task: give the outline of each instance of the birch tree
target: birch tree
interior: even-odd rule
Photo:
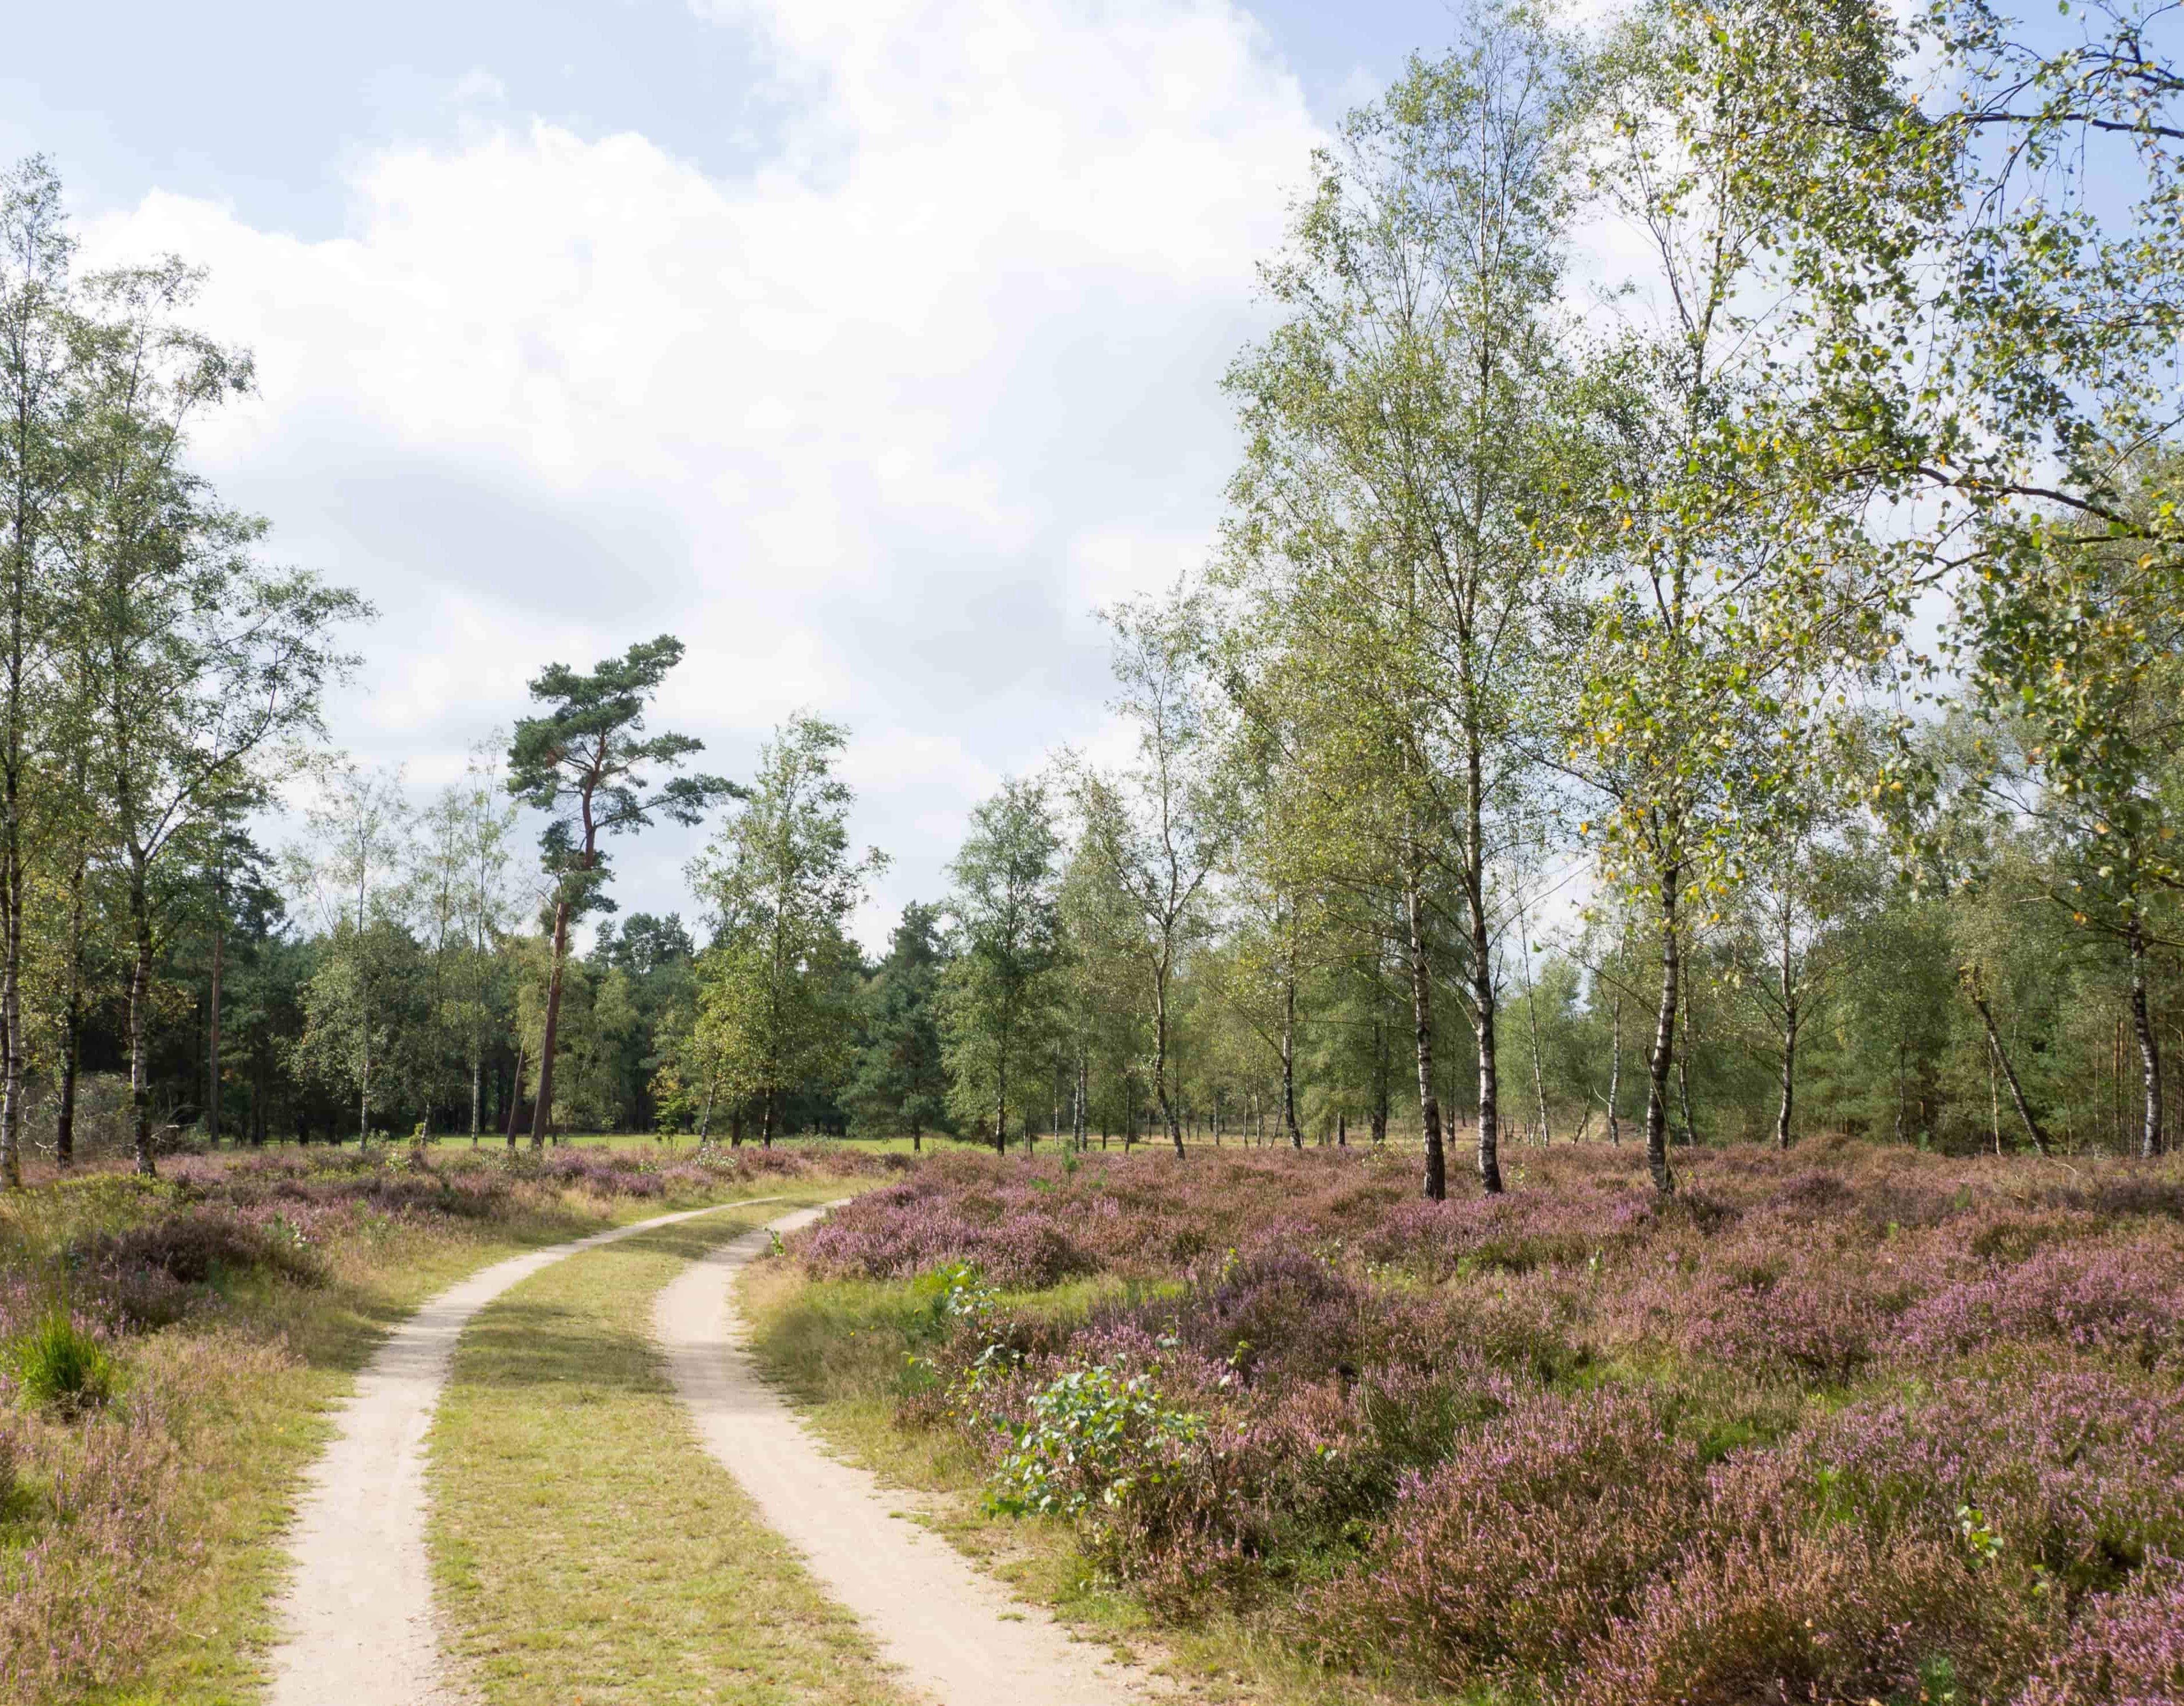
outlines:
[[[710,1064],[734,1102],[757,1101],[762,1142],[770,1148],[787,1091],[847,1068],[853,1024],[855,951],[847,934],[851,917],[887,860],[876,849],[854,855],[846,827],[855,794],[835,772],[849,736],[844,727],[806,714],[785,722],[763,748],[752,785],[688,874],[706,906],[715,936],[700,962],[700,1020]]]
[[[1075,792],[1085,849],[1103,863],[1139,914],[1139,958],[1152,1018],[1151,1079],[1156,1105],[1177,1156],[1185,1154],[1178,1103],[1168,1073],[1178,964],[1201,923],[1201,897],[1222,843],[1212,776],[1216,751],[1205,697],[1204,603],[1178,587],[1163,599],[1118,606],[1108,615],[1115,635],[1114,670],[1121,691],[1113,706],[1136,732],[1137,761],[1111,774],[1085,769],[1078,773]]]
[[[298,741],[320,735],[320,697],[355,661],[335,646],[336,631],[372,613],[364,599],[307,571],[270,568],[258,558],[266,524],[224,508],[184,462],[187,428],[203,412],[251,384],[249,358],[191,331],[182,321],[201,281],[177,262],[100,275],[85,285],[87,379],[66,515],[56,526],[66,598],[86,638],[86,731],[91,786],[103,800],[125,890],[132,950],[128,1026],[136,1164],[142,1174],[153,1172],[149,1052],[153,968],[168,922],[158,879],[178,839],[209,818],[265,798],[274,783],[298,767]]]
[[[1525,724],[1541,703],[1542,661],[1557,644],[1557,588],[1534,538],[1537,515],[1557,499],[1543,480],[1563,431],[1556,337],[1586,74],[1574,49],[1527,8],[1485,6],[1468,15],[1457,49],[1438,61],[1413,60],[1384,99],[1348,117],[1266,285],[1285,323],[1231,371],[1251,451],[1234,485],[1230,577],[1279,609],[1299,654],[1323,653],[1329,691],[1354,701],[1354,733],[1334,748],[1345,762],[1313,782],[1342,818],[1358,820],[1359,758],[1383,765],[1377,789],[1403,902],[1429,1198],[1447,1189],[1432,1045],[1436,988],[1453,987],[1478,1039],[1477,1173],[1486,1191],[1500,1190],[1495,943],[1507,921],[1490,873],[1537,767]],[[1435,964],[1435,896],[1452,890],[1462,964]]]
[[[22,981],[26,870],[31,854],[25,825],[26,794],[34,784],[35,724],[47,627],[57,607],[47,532],[53,511],[64,501],[70,466],[71,423],[81,398],[70,270],[74,245],[60,203],[60,184],[47,162],[35,157],[0,176],[0,501],[7,505],[0,544],[0,1185],[20,1188],[25,1066]]]
[[[1046,1057],[1059,970],[1066,962],[1056,867],[1061,845],[1045,783],[1013,778],[974,811],[970,833],[950,869],[955,885],[948,903],[956,952],[944,976],[942,1024],[944,1054],[951,1078],[951,1100],[969,1124],[983,1124],[989,1119],[996,1151],[1006,1152],[1012,1083],[1020,1091]]]

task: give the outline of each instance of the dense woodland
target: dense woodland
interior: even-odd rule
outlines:
[[[877,959],[849,931],[885,852],[851,847],[842,728],[814,713],[786,721],[748,778],[700,775],[694,739],[647,731],[646,707],[682,650],[666,635],[585,671],[550,664],[458,785],[429,800],[326,748],[322,694],[365,662],[365,601],[275,560],[269,521],[231,510],[191,467],[192,426],[253,383],[250,358],[191,329],[197,276],[175,259],[98,274],[78,267],[53,168],[27,160],[0,192],[0,1166],[126,1143],[148,1170],[162,1144],[463,1133],[509,1141],[614,1128],[738,1142],[801,1130],[981,1140],[1422,1145],[1425,1193],[1444,1195],[1456,1131],[1490,1193],[1505,1142],[1631,1143],[1673,1189],[1676,1146],[1845,1132],[1949,1149],[2160,1151],[2181,1115],[2184,737],[2184,466],[2176,439],[2184,203],[2174,8],[2099,6],[2026,24],[1976,0],[1945,0],[1906,20],[1860,4],[1653,4],[1588,37],[1524,7],[1488,8],[1340,129],[1262,272],[1272,329],[1229,368],[1242,449],[1217,551],[1194,581],[1108,612],[1128,762],[1060,751],[975,811],[944,895],[907,909]],[[681,914],[615,911],[611,848],[661,818],[710,828]]]

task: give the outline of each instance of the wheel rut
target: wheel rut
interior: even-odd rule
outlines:
[[[737,1269],[770,1246],[770,1235],[809,1225],[823,1209],[787,1213],[760,1231],[725,1242],[694,1262],[659,1294],[654,1320],[677,1391],[689,1410],[704,1447],[745,1487],[767,1524],[798,1548],[818,1584],[858,1619],[906,1683],[944,1706],[1126,1706],[1172,1697],[1151,1678],[1103,1658],[1039,1608],[1020,1601],[942,1540],[893,1511],[894,1500],[871,1474],[829,1455],[778,1392],[760,1377],[747,1349],[747,1329],[734,1306],[732,1288]]]
[[[391,1333],[361,1372],[351,1396],[332,1413],[335,1434],[307,1475],[288,1538],[288,1584],[276,1608],[281,1636],[268,1658],[270,1706],[460,1706],[467,1698],[445,1661],[437,1631],[426,1547],[426,1439],[460,1334],[477,1311],[532,1274],[570,1256],[663,1226],[758,1202],[778,1201],[777,1196],[670,1213],[509,1258],[488,1266],[428,1301]]]

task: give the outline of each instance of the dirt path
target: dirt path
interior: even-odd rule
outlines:
[[[495,1263],[428,1302],[390,1335],[360,1374],[354,1394],[333,1416],[337,1431],[308,1477],[289,1538],[290,1583],[278,1609],[282,1638],[269,1657],[271,1706],[452,1706],[464,1696],[449,1681],[436,1637],[426,1544],[425,1438],[460,1332],[478,1309],[533,1274],[566,1257],[670,1224],[777,1196],[664,1215]]]
[[[872,1475],[830,1457],[752,1365],[730,1292],[735,1269],[769,1246],[768,1230],[724,1243],[695,1262],[660,1294],[654,1320],[677,1391],[690,1410],[705,1447],[750,1493],[767,1524],[800,1549],[816,1581],[861,1621],[906,1682],[947,1706],[1118,1706],[1167,1697],[1141,1677],[1100,1658],[1038,1608],[1017,1600],[942,1540],[890,1512],[893,1501]],[[785,1232],[808,1224],[823,1211],[805,1210],[775,1219],[770,1229]]]

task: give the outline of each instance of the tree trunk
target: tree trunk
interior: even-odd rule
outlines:
[[[1786,1151],[1791,1146],[1796,1051],[1799,1024],[1799,996],[1793,973],[1791,912],[1786,900],[1782,912],[1782,928],[1780,945],[1779,991],[1784,1018],[1784,1045],[1776,1140],[1778,1150]]]
[[[1156,1056],[1154,1066],[1154,1083],[1156,1102],[1177,1157],[1183,1157],[1186,1152],[1174,1097],[1171,1096],[1167,1080],[1168,1027],[1165,990],[1156,989]]]
[[[60,1170],[67,1170],[74,1164],[75,1109],[81,1052],[82,1018],[81,1010],[84,861],[80,858],[73,873],[62,1017],[62,1039],[56,1130],[56,1162]]]
[[[148,1018],[153,948],[145,859],[132,847],[129,900],[135,952],[131,980],[128,1021],[130,1045],[131,1100],[136,1172],[145,1177],[153,1176],[156,1173],[151,1129],[151,1096],[148,1081]]]
[[[1550,1146],[1552,1140],[1548,1107],[1544,1090],[1544,1071],[1537,1014],[1537,993],[1529,967],[1529,929],[1521,905],[1518,915],[1520,935],[1519,947],[1524,972],[1524,984],[1530,1056],[1535,1080],[1535,1097],[1541,1146]]]
[[[1284,1113],[1286,1131],[1293,1148],[1300,1150],[1304,1146],[1295,1108],[1294,1063],[1296,994],[1295,978],[1291,977],[1285,978],[1284,1023],[1281,1041]]]
[[[566,900],[557,900],[552,942],[548,995],[539,1058],[539,1084],[532,1125],[531,1148],[543,1151],[546,1131],[550,1122],[559,1012],[570,912]]]
[[[4,837],[0,837],[0,938],[4,938],[4,950],[0,950],[0,1182],[13,1190],[22,1188],[20,1151],[23,1117],[24,1056],[20,1003],[21,915],[23,892],[19,795],[21,602],[20,567],[15,591],[16,690],[11,694],[5,784]]]
[[[1662,984],[1657,1017],[1657,1033],[1649,1062],[1648,1095],[1645,1128],[1647,1164],[1658,1192],[1672,1192],[1675,1186],[1668,1150],[1668,1107],[1669,1079],[1674,1059],[1680,967],[1677,923],[1677,889],[1680,868],[1672,865],[1663,871],[1660,900]]]
[[[1776,1134],[1777,1149],[1785,1152],[1791,1147],[1794,1091],[1796,1054],[1800,1017],[1793,1004],[1786,1012],[1780,1081],[1780,1092]]]
[[[1621,1023],[1624,995],[1619,978],[1615,988],[1611,1019],[1611,1073],[1607,1101],[1606,1118],[1608,1138],[1612,1146],[1619,1147],[1620,1125],[1618,1112],[1620,1080],[1623,1056]]]
[[[1541,1146],[1550,1146],[1552,1142],[1549,1112],[1545,1095],[1543,1062],[1538,1034],[1535,991],[1528,991],[1528,1012],[1529,1022],[1530,1045]]]
[[[1072,1118],[1072,1139],[1074,1150],[1081,1154],[1088,1149],[1087,1126],[1089,1093],[1089,1062],[1085,1047],[1081,1039],[1074,1090]]]
[[[506,1146],[512,1151],[516,1146],[522,1099],[521,1088],[521,1077],[524,1068],[524,1048],[521,1038],[519,1034],[510,1089],[506,1134]]]
[[[777,1086],[768,1086],[761,1096],[760,1116],[760,1136],[762,1151],[770,1151],[777,1120]]]
[[[2164,1115],[2162,1065],[2158,1044],[2150,1019],[2146,974],[2146,945],[2142,920],[2134,913],[2131,922],[2128,938],[2131,967],[2131,1022],[2140,1056],[2144,1114],[2139,1147],[2141,1157],[2152,1158],[2161,1155],[2165,1150]]]
[[[1443,1201],[1446,1196],[1446,1170],[1439,1103],[1435,1091],[1431,1005],[1431,973],[1422,896],[1413,872],[1406,889],[1415,1051],[1419,1084],[1424,1151],[1423,1194],[1427,1200]],[[1481,1165],[1483,1174],[1490,1161],[1490,1114],[1483,1107],[1480,1120]],[[1483,1047],[1481,1060],[1482,1090],[1491,1081],[1490,1056]],[[1489,1189],[1499,1189],[1498,1168]]]
[[[221,1101],[220,1009],[225,936],[224,920],[215,922],[211,962],[208,1017],[208,1055],[209,1084],[205,1112],[209,1143],[216,1148],[220,1140]]]
[[[1006,1155],[1006,1151],[1007,1063],[1008,1037],[1004,1034],[996,1062],[997,1073],[997,1097],[994,1133],[994,1144],[997,1154]]]
[[[1476,1168],[1483,1190],[1489,1195],[1499,1195],[1504,1188],[1498,1158],[1499,1129],[1497,1042],[1498,1003],[1490,962],[1491,944],[1482,912],[1474,914],[1471,986],[1478,1049],[1479,1103],[1476,1118]]]
[[[2014,1067],[2004,1047],[1990,1007],[1978,985],[1978,973],[1975,967],[1967,982],[1967,994],[1983,1022],[1995,1059],[2012,1094],[2014,1105],[2037,1152],[2044,1157],[2050,1153],[2048,1139],[2031,1109]]]
[[[8,705],[4,754],[0,754],[0,1181],[11,1190],[21,1189],[21,1135],[24,1111],[25,1051],[21,1005],[22,912],[25,896],[21,790],[26,677],[26,597],[31,542],[28,495],[19,468],[10,566]],[[28,454],[29,420],[21,413],[26,402],[19,404],[17,454]]]

